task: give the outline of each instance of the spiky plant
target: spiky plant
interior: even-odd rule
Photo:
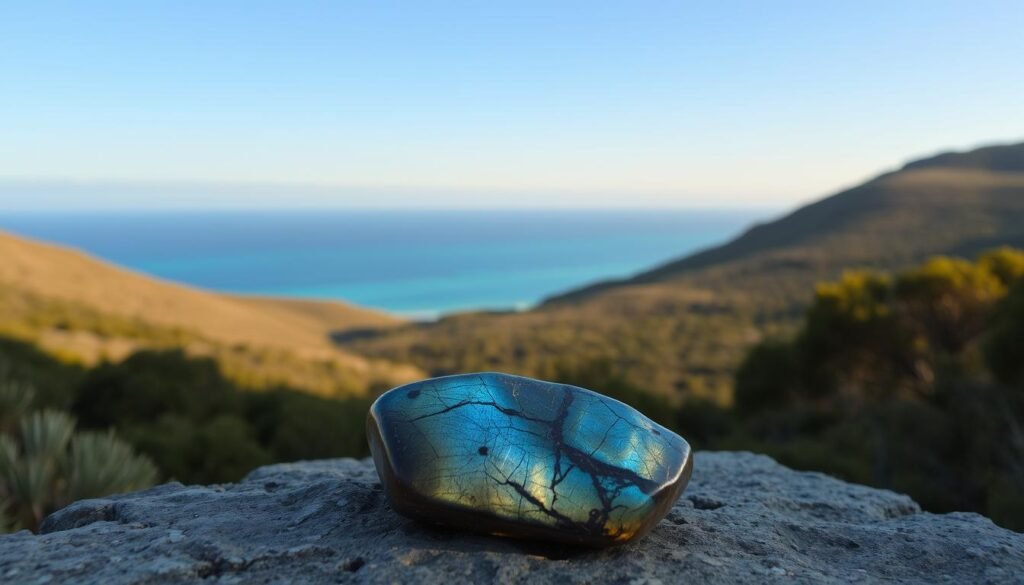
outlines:
[[[157,480],[157,469],[148,458],[135,454],[130,446],[116,438],[112,433],[74,432],[75,420],[62,412],[43,411],[26,415],[19,421],[17,434],[0,435],[0,501],[5,502],[14,526],[35,529],[47,514],[77,499],[100,496],[147,487]]]
[[[4,363],[0,361],[0,433],[15,432],[19,419],[30,411],[35,398],[35,390],[31,385],[5,378],[5,370]]]
[[[17,528],[19,523],[12,517],[14,504],[12,500],[13,496],[7,485],[7,479],[16,473],[15,469],[18,458],[18,447],[10,436],[0,434],[0,533]]]
[[[60,497],[64,482],[60,473],[74,429],[74,420],[66,414],[55,411],[43,411],[30,414],[20,421],[21,456],[12,466],[13,473],[9,476],[16,502],[20,501],[23,510],[30,513],[34,524],[38,523]]]
[[[72,441],[67,460],[67,496],[70,501],[87,498],[94,498],[118,492],[131,491],[151,486],[157,480],[158,472],[154,464],[146,457],[137,455],[129,445],[117,438],[111,430],[105,433],[97,432],[83,432],[76,434]]]
[[[2,534],[13,529],[15,525],[12,519],[9,517],[7,508],[8,504],[5,500],[0,499],[0,534]]]

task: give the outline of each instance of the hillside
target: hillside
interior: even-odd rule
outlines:
[[[600,283],[556,296],[547,302],[576,301],[616,287],[691,280],[701,284],[734,277],[741,286],[784,273],[787,280],[802,273],[832,277],[836,270],[855,265],[890,269],[905,266],[933,254],[970,255],[997,245],[1022,245],[1024,237],[1024,144],[990,147],[963,153],[946,153],[906,164],[903,168],[801,208],[780,219],[754,227],[731,242],[682,258],[625,280]]]
[[[92,363],[105,358],[117,360],[142,347],[184,346],[194,353],[218,357],[224,368],[256,386],[286,381],[321,393],[346,392],[416,377],[415,369],[369,360],[338,350],[329,341],[330,332],[352,328],[391,327],[401,321],[386,314],[341,303],[305,301],[223,295],[170,283],[118,267],[73,250],[0,233],[0,332],[33,341],[47,350],[70,360]]]
[[[832,279],[849,268],[898,269],[937,254],[970,256],[981,250],[1002,245],[1024,246],[1024,144],[945,154],[907,164],[900,169],[801,208],[780,219],[754,227],[731,242],[678,260],[626,280],[596,284],[551,299],[535,310],[515,315],[465,314],[444,319],[435,324],[402,326],[370,340],[355,340],[346,345],[364,355],[411,361],[436,374],[477,369],[502,369],[530,375],[548,376],[565,367],[583,367],[595,360],[611,360],[617,370],[652,391],[669,395],[698,395],[728,403],[731,373],[748,346],[764,335],[789,330],[819,281]]]

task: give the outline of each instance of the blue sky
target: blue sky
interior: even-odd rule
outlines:
[[[316,206],[396,207],[621,206],[785,206],[808,200],[934,151],[1024,139],[1024,3],[1017,1],[920,1],[498,2],[222,2],[208,1],[56,2],[26,0],[0,3],[0,209]]]

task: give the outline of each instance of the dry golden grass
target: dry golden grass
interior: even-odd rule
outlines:
[[[983,189],[1006,188],[1017,189],[1024,188],[1024,172],[995,172],[983,169],[943,168],[922,168],[894,173],[880,180],[898,188],[916,190],[929,187],[937,187],[962,189]]]
[[[324,395],[350,394],[408,381],[423,376],[418,368],[360,357],[335,347],[329,337],[332,332],[355,328],[385,328],[402,324],[403,320],[385,313],[341,303],[267,298],[220,294],[167,282],[127,270],[72,249],[0,233],[0,331],[34,341],[43,349],[66,360],[91,364],[103,360],[119,361],[135,350],[151,347],[182,347],[194,354],[216,357],[227,374],[250,388],[286,384]]]
[[[399,319],[384,313],[335,302],[320,302],[223,295],[162,281],[115,266],[71,249],[32,241],[0,233],[0,284],[47,297],[86,305],[104,313],[139,319],[158,325],[188,329],[210,339],[230,343],[252,343],[291,348],[324,348],[330,346],[329,333],[338,329],[387,326],[401,323]]]

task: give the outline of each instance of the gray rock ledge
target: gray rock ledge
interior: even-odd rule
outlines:
[[[421,525],[391,512],[370,461],[346,459],[280,464],[257,469],[239,484],[203,487],[173,483],[136,493],[75,503],[48,518],[38,536],[25,531],[0,537],[0,583],[171,583],[194,582],[245,583],[559,583],[820,583],[825,582],[1024,583],[1024,535],[997,527],[981,515],[962,513],[939,515],[925,513],[907,496],[845,483],[818,473],[795,472],[762,455],[723,453],[697,453],[692,482],[667,518],[646,538],[634,544],[606,550],[583,550],[474,535]]]

